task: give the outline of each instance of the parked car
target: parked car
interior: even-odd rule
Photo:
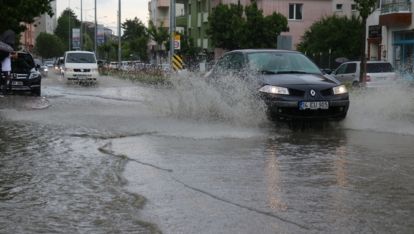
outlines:
[[[36,66],[31,54],[26,52],[17,52],[16,58],[12,59],[12,65],[11,78],[9,86],[10,90],[14,92],[20,91],[25,92],[30,92],[37,96],[41,96],[41,75],[38,70],[39,66]]]
[[[395,84],[398,77],[391,63],[383,61],[367,61],[366,70],[366,88],[376,88],[390,85]],[[342,64],[330,75],[334,76],[338,80],[343,83],[348,83],[354,86],[359,86],[360,84],[359,80],[360,72],[360,61],[350,61]]]
[[[64,61],[64,57],[58,57],[56,60],[54,65],[55,73],[61,75],[59,74],[63,74],[63,67]]]
[[[68,81],[75,80],[75,81],[96,82],[99,74],[97,61],[94,53],[87,51],[65,51],[63,70],[63,75]]]
[[[48,70],[49,70],[47,66],[45,65],[41,65],[40,67],[39,65],[39,70],[42,76],[43,77],[47,77],[48,75]]]
[[[217,62],[211,71],[206,75],[208,79],[218,79],[224,75],[232,74],[245,80],[246,72],[258,84],[257,91],[266,104],[268,115],[272,120],[317,119],[328,120],[341,120],[345,118],[349,107],[349,98],[347,90],[345,86],[341,85],[339,81],[328,75],[324,75],[318,67],[309,59],[304,55],[299,52],[282,50],[258,50],[248,49],[246,50],[237,50],[225,53]]]

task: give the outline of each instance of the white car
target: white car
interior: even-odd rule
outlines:
[[[381,87],[390,85],[395,84],[398,77],[393,67],[389,62],[381,61],[367,61],[366,70],[366,88],[372,88]],[[355,86],[359,86],[360,66],[360,61],[351,61],[341,64],[331,75],[333,76],[342,83],[349,83]]]
[[[67,51],[64,56],[63,77],[69,81],[73,80],[77,81],[81,81],[96,82],[99,75],[97,61],[94,53],[87,51]]]

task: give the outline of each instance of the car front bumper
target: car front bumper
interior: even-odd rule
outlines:
[[[35,78],[33,79],[12,79],[10,85],[12,91],[31,91],[35,89],[37,89],[41,87],[41,78]]]
[[[289,100],[289,98],[285,100],[279,97],[273,97],[269,95],[265,95],[264,100],[267,105],[268,111],[272,118],[275,118],[279,120],[309,119],[328,120],[339,120],[344,119],[346,115],[349,107],[349,99],[348,95],[344,95],[331,100],[327,99],[328,100]],[[299,103],[302,101],[317,101],[328,101],[329,105],[329,109],[319,109],[311,110],[312,109],[301,110],[299,107]]]
[[[99,75],[99,73],[97,72],[73,72],[65,71],[64,73],[64,77],[68,80],[72,80],[81,81],[85,80],[86,81],[96,81]]]

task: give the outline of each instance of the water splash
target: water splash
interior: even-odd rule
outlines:
[[[265,112],[266,108],[264,103],[257,95],[257,91],[252,86],[250,82],[246,82],[236,77],[228,76],[213,80],[194,74],[181,75],[171,76],[171,86],[168,90],[162,89],[154,99],[150,101],[151,107],[164,115],[190,119],[213,121],[223,121],[230,122],[237,125],[259,125],[267,120]]]
[[[414,96],[413,87],[408,87],[401,84],[396,84],[396,85],[380,89],[372,90],[356,90],[350,93],[350,107],[347,118],[344,122],[344,127],[357,130],[369,130],[381,132],[386,132],[411,135],[414,135]]]

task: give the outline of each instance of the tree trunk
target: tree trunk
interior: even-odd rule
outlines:
[[[366,80],[366,56],[365,52],[366,42],[366,18],[363,18],[362,21],[363,28],[361,38],[361,42],[360,60],[361,58],[360,69],[359,80],[361,85],[364,86],[365,86]]]

